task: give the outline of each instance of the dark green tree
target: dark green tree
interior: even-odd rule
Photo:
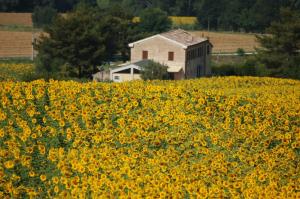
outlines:
[[[103,29],[103,34],[106,35],[107,40],[106,46],[109,46],[108,50],[106,50],[108,61],[112,60],[116,53],[113,49],[117,49],[117,53],[121,55],[122,61],[127,61],[129,58],[129,49],[128,44],[134,41],[141,39],[144,36],[139,33],[137,28],[137,24],[133,23],[132,20],[134,16],[127,12],[125,9],[118,5],[112,5],[111,9],[105,9],[101,11],[107,16],[105,20],[106,20],[106,25]],[[110,34],[114,32],[116,34]],[[109,50],[112,49],[113,51]]]
[[[289,77],[296,78],[300,79],[300,14],[297,12],[290,9],[281,9],[281,17],[279,21],[273,22],[269,28],[267,29],[268,35],[258,36],[257,37],[262,47],[257,50],[258,54],[258,60],[266,66],[270,71],[272,76]]]
[[[221,14],[224,13],[226,5],[225,0],[209,1],[211,0],[203,0],[199,6],[198,15],[197,14],[198,20],[201,24],[203,28],[208,29],[208,30],[215,29],[215,30],[219,28],[221,18]]]
[[[109,8],[111,2],[109,1],[111,0],[97,0],[97,5],[101,8],[105,9]]]
[[[127,23],[118,16],[113,16],[109,14],[90,7],[82,6],[64,17],[60,16],[55,19],[52,25],[46,28],[45,31],[48,34],[34,44],[39,53],[37,59],[40,68],[49,73],[58,71],[61,72],[64,68],[62,67],[67,67],[67,71],[70,76],[77,76],[81,78],[85,76],[89,76],[95,70],[97,65],[101,65],[103,62],[111,60],[112,56],[120,51],[121,45],[128,42],[122,41],[125,30],[126,32]]]
[[[165,12],[170,16],[197,16],[201,26],[205,29],[217,30],[234,31],[258,32],[263,33],[266,28],[270,26],[271,22],[279,20],[280,7],[289,7],[296,11],[300,12],[300,0],[213,0],[163,0],[165,1],[157,0],[0,0],[0,11],[9,12],[32,12],[36,6],[42,7],[51,6],[59,12],[66,12],[71,10],[80,3],[88,4],[94,7],[98,6],[103,9],[108,10],[112,9],[116,5],[123,7],[126,12],[134,16],[139,16],[144,13],[148,9],[158,8]],[[151,28],[146,28],[147,31],[143,30],[145,32],[151,31],[152,27],[162,26],[160,25],[153,25],[157,22],[155,20],[151,23],[147,22]],[[156,19],[151,17],[148,20]]]
[[[15,9],[19,3],[20,0],[0,0],[0,11],[5,12],[10,11]]]
[[[32,20],[35,28],[36,27],[41,28],[51,24],[56,16],[57,15],[57,11],[53,8],[49,6],[42,7],[38,6],[37,7],[36,6],[32,15]]]
[[[286,6],[285,5],[283,2],[286,0],[276,0],[278,1],[271,0],[256,0],[255,4],[253,5],[251,9],[252,11],[252,16],[250,16],[255,22],[255,27],[256,32],[264,32],[267,27],[269,27],[272,21],[276,21],[279,20],[280,14],[280,9],[282,6]]]
[[[163,32],[168,30],[171,28],[172,24],[171,20],[169,19],[167,13],[158,8],[148,8],[141,12],[140,19],[139,28],[142,32],[155,33],[153,34]]]
[[[168,79],[168,74],[167,69],[168,67],[159,63],[155,62],[151,60],[150,59],[147,63],[142,66],[141,75],[142,79],[145,80],[154,80],[158,79],[159,80]]]
[[[71,10],[78,2],[83,1],[94,1],[92,0],[0,0],[0,11],[11,12],[33,12],[33,11],[36,6],[44,7],[45,6],[50,6],[56,9],[60,12],[63,12]]]

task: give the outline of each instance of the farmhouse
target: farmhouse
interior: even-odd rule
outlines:
[[[131,51],[131,59],[129,63],[124,64],[117,68],[110,70],[110,81],[119,82],[141,79],[140,72],[143,66],[150,60],[152,60],[168,66],[168,71],[171,79],[177,80],[208,76],[211,74],[210,61],[210,56],[213,46],[207,38],[199,37],[194,36],[188,32],[181,29],[179,29],[155,35],[129,44]]]
[[[178,79],[193,78],[211,75],[211,69],[209,63],[210,59],[210,55],[213,47],[208,38],[196,37],[188,32],[181,29],[179,29],[159,34],[128,44],[131,49],[131,63],[135,63],[142,60],[153,60],[160,63],[168,66],[168,71],[170,74],[171,79],[180,80]]]

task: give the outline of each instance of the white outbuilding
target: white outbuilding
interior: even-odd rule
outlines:
[[[143,60],[133,63],[128,63],[124,64],[117,68],[113,69],[110,70],[110,79],[114,82],[120,82],[136,80],[141,80],[141,74],[140,74],[142,66],[146,64],[147,64],[148,60]]]

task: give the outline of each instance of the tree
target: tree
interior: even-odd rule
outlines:
[[[158,80],[168,79],[168,74],[167,69],[168,67],[159,63],[155,62],[151,60],[150,59],[147,63],[142,66],[141,75],[142,79],[145,80],[151,80],[160,79]]]
[[[143,10],[140,16],[140,19],[139,28],[142,32],[146,32],[153,33],[153,34],[163,32],[168,30],[171,28],[172,24],[171,20],[168,17],[167,13],[158,8],[149,8],[144,10]]]
[[[213,29],[218,29],[220,24],[221,14],[225,12],[226,4],[225,5],[225,0],[212,1],[208,0],[202,0],[200,6],[199,5],[198,16],[198,20],[204,28],[207,28],[208,30]]]
[[[19,3],[19,0],[0,0],[0,11],[5,11],[3,12],[9,11],[16,7]]]
[[[132,42],[142,38],[139,33],[135,23],[132,22],[133,16],[127,12],[121,6],[117,5],[112,5],[109,10],[105,9],[100,12],[104,12],[106,16],[106,23],[107,25],[103,28],[103,32],[106,36],[107,46],[109,46],[108,50],[106,51],[108,59],[107,61],[111,60],[116,53],[115,50],[110,53],[110,49],[117,49],[118,53],[121,55],[122,61],[126,62],[129,58],[130,48],[129,50],[128,44]],[[110,34],[114,32],[116,34]]]
[[[258,55],[258,59],[261,63],[265,64],[267,68],[271,71],[271,75],[276,76],[291,77],[300,79],[300,15],[297,11],[293,11],[290,9],[281,9],[281,17],[279,21],[273,22],[267,30],[269,35],[258,36],[257,38],[263,48],[257,49]]]
[[[63,12],[71,10],[79,1],[94,1],[92,0],[0,0],[0,11],[11,12],[32,12],[36,6],[44,7],[45,6],[50,6],[54,8],[60,12]]]
[[[110,4],[110,0],[97,0],[97,5],[101,8],[105,8],[103,9],[109,8]]]
[[[55,17],[56,17],[57,13],[57,11],[53,8],[49,6],[42,7],[38,6],[37,7],[36,6],[32,15],[32,20],[35,27],[41,28],[51,24]]]
[[[256,0],[256,3],[252,6],[251,10],[253,15],[251,17],[255,22],[255,27],[256,32],[264,32],[266,28],[270,26],[272,21],[278,21],[280,16],[280,8],[285,5],[284,4],[283,2],[287,0],[276,0],[278,1],[270,0]]]
[[[120,46],[127,42],[122,40],[124,33],[127,29],[127,23],[121,18],[90,7],[82,6],[70,13],[65,17],[59,16],[54,20],[53,24],[45,29],[47,36],[43,36],[40,41],[35,42],[35,47],[39,52],[37,59],[40,67],[39,68],[49,73],[61,71],[65,65],[70,76],[77,76],[81,78],[84,76],[88,76],[96,70],[96,66],[111,60],[113,55],[120,51]]]

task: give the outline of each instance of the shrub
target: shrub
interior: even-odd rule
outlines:
[[[237,52],[238,56],[245,56],[245,50],[242,48],[238,48],[236,54]]]
[[[265,66],[265,65],[258,63],[256,59],[251,57],[249,59],[247,56],[246,60],[241,63],[233,63],[216,65],[212,64],[212,74],[216,76],[269,76],[270,74],[270,70],[268,70]]]
[[[157,62],[155,62],[151,60],[147,60],[146,64],[142,65],[141,76],[143,80],[153,80],[157,79],[159,80],[168,79],[168,74],[167,69],[168,67]]]
[[[212,71],[213,75],[222,76],[254,76],[258,75],[258,72],[256,67],[252,65],[243,65],[227,64],[223,64],[225,65],[215,66],[212,67]]]

